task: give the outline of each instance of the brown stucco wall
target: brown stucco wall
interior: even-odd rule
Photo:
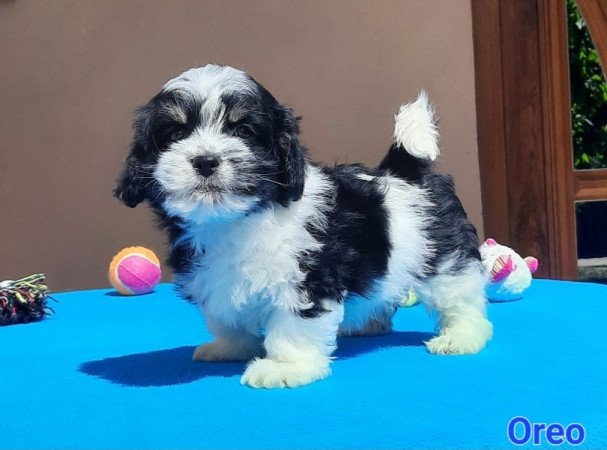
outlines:
[[[482,223],[475,122],[473,53],[470,0],[332,0],[284,1],[52,0],[0,0],[0,280],[44,270],[53,289],[58,290],[107,286],[106,269],[112,254],[125,245],[144,244],[164,253],[164,239],[154,227],[151,213],[145,206],[130,211],[110,195],[131,137],[130,125],[133,109],[147,101],[167,79],[192,66],[213,62],[231,64],[245,69],[303,117],[303,140],[314,158],[330,163],[362,161],[377,164],[389,144],[394,113],[402,101],[413,97],[422,86],[427,89],[436,103],[441,120],[443,154],[439,167],[454,174],[462,200],[477,227]]]

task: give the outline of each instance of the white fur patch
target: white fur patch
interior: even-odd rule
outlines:
[[[358,179],[369,182],[374,181],[376,178],[377,177],[365,174],[360,174],[356,175]]]
[[[199,99],[204,99],[216,93],[249,91],[252,87],[250,79],[246,73],[233,67],[210,64],[203,67],[189,69],[178,76],[170,80],[163,86],[163,90],[168,91],[179,91],[187,95],[193,95]]]
[[[415,279],[423,278],[428,270],[425,263],[435,252],[434,244],[427,237],[428,222],[430,218],[427,213],[432,205],[428,192],[424,189],[392,176],[386,176],[387,188],[384,201],[389,217],[389,232],[392,249],[388,264],[388,271],[385,277],[379,283],[381,291],[384,297],[398,300],[404,295],[415,285]]]
[[[404,104],[400,107],[399,111],[395,118],[394,138],[396,143],[403,147],[407,152],[416,157],[435,161],[439,154],[438,139],[439,134],[434,119],[434,111],[432,106],[429,102],[426,92],[422,90],[415,102]]]

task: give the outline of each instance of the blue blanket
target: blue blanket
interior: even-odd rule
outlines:
[[[489,305],[489,315],[495,326],[495,337],[484,351],[475,356],[437,356],[429,354],[422,343],[433,335],[434,322],[421,305],[397,312],[393,334],[370,338],[341,338],[331,378],[293,390],[256,390],[239,385],[244,363],[199,363],[190,361],[195,346],[210,338],[196,309],[178,298],[169,284],[160,285],[154,294],[137,297],[121,297],[106,289],[56,294],[55,315],[41,322],[0,328],[0,376],[1,447],[121,447],[304,448],[503,447],[511,445],[507,435],[508,422],[519,415],[534,423],[580,424],[585,430],[584,447],[607,448],[607,328],[603,322],[607,314],[607,286],[536,279],[522,301]],[[523,424],[516,431],[519,438],[525,433]]]

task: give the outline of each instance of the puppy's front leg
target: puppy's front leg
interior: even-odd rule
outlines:
[[[241,379],[241,383],[257,388],[297,387],[327,377],[330,373],[331,354],[336,346],[336,337],[339,324],[343,318],[343,304],[332,300],[323,302],[327,311],[314,318],[305,318],[292,311],[278,310],[273,313],[266,327],[266,336],[264,342],[267,355],[265,359],[256,359],[250,363]]]
[[[198,361],[247,361],[255,357],[263,355],[263,349],[261,337],[256,336],[245,330],[226,326],[214,319],[209,315],[205,315],[205,320],[208,328],[215,338],[213,342],[206,343],[197,347],[193,356],[193,360]]]

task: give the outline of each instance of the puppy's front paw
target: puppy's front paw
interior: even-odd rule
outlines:
[[[325,378],[330,374],[329,363],[329,359],[321,361],[296,362],[279,362],[268,359],[257,359],[249,364],[241,379],[241,384],[245,384],[255,388],[280,388],[289,387],[291,388],[307,384]]]
[[[491,339],[493,329],[491,323],[485,319],[480,319],[470,323],[457,325],[441,330],[441,334],[433,338],[426,343],[429,352],[436,354],[472,354],[477,353],[484,348],[488,340]]]
[[[262,354],[262,348],[260,344],[259,345],[252,343],[249,345],[236,344],[226,340],[219,339],[212,342],[203,344],[197,347],[193,355],[193,361],[200,361],[216,362],[223,361],[247,361]]]

